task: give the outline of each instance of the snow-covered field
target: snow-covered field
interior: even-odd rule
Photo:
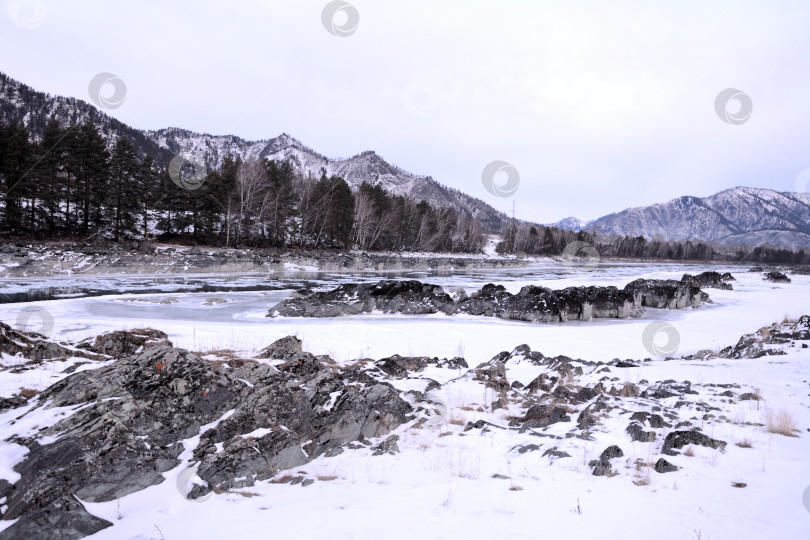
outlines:
[[[664,360],[656,358],[637,367],[613,371],[617,384],[668,380],[691,381],[699,396],[729,421],[706,424],[707,435],[729,442],[724,452],[696,446],[693,456],[666,457],[681,470],[661,475],[637,464],[658,459],[655,443],[630,442],[622,424],[593,434],[593,441],[567,437],[558,423],[547,430],[571,456],[555,461],[538,451],[517,452],[516,446],[538,442],[537,437],[507,429],[465,429],[467,423],[483,419],[505,427],[514,409],[487,410],[496,396],[458,369],[432,367],[394,385],[423,388],[427,376],[441,383],[440,398],[449,410],[443,422],[417,430],[411,422],[396,429],[400,454],[373,456],[368,448],[320,458],[288,474],[317,480],[308,486],[261,482],[250,488],[191,501],[179,494],[187,478],[178,479],[182,466],[165,474],[167,481],[111,503],[85,503],[87,510],[116,524],[91,538],[358,538],[701,538],[810,538],[810,511],[801,500],[810,483],[810,348],[794,348],[787,355],[741,360]],[[703,266],[648,264],[603,264],[593,273],[569,273],[558,263],[547,261],[525,269],[429,273],[308,274],[299,276],[240,276],[240,282],[262,284],[273,290],[183,293],[174,284],[158,294],[135,294],[147,278],[116,276],[111,286],[103,275],[83,278],[82,286],[113,290],[120,294],[0,305],[0,320],[16,328],[20,323],[59,340],[75,341],[111,330],[150,327],[165,331],[175,346],[206,354],[251,356],[282,336],[298,335],[305,351],[329,355],[340,363],[393,356],[464,357],[471,368],[523,343],[547,356],[564,355],[593,362],[653,357],[642,341],[642,332],[652,321],[667,321],[678,331],[677,357],[736,344],[740,336],[784,319],[810,313],[810,276],[791,275],[792,284],[772,284],[740,267],[710,268],[734,273],[733,290],[706,289],[713,302],[698,309],[672,310],[647,309],[643,318],[540,325],[491,318],[441,314],[422,316],[370,314],[329,319],[266,319],[267,310],[301,284],[329,288],[340,282],[405,277],[471,291],[489,282],[504,284],[511,293],[530,283],[558,289],[573,285],[624,285],[638,277],[675,278],[709,269]],[[42,390],[66,375],[59,372],[77,359],[19,372],[0,370],[0,397],[8,397],[22,388]],[[588,463],[611,443],[624,449],[617,477],[592,476]],[[792,436],[770,433],[761,425],[774,410],[789,413],[800,430]],[[736,384],[761,394],[763,401],[738,401],[720,398],[711,384]],[[0,476],[14,481],[15,446],[0,443]],[[510,364],[507,378],[526,384],[539,374],[537,365]],[[3,280],[0,293],[35,288],[34,280]],[[15,410],[0,415],[0,441],[22,428],[8,423]],[[579,383],[595,384],[603,374],[586,372]],[[627,400],[624,407],[641,411],[641,402]],[[16,360],[4,354],[3,362],[7,367]],[[196,441],[187,440],[188,457]]]

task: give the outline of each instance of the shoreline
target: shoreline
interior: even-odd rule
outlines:
[[[371,252],[358,250],[342,251],[289,248],[271,248],[247,249],[187,246],[149,243],[120,244],[110,248],[60,242],[3,245],[0,254],[0,279],[68,277],[82,275],[105,276],[175,276],[189,274],[199,277],[208,275],[299,274],[341,271],[345,272],[418,271],[526,268],[536,264],[562,263],[562,256],[504,256],[488,253]],[[602,258],[599,264],[624,264],[701,265],[711,268],[724,266],[771,269],[786,269],[794,273],[807,273],[806,266],[786,264],[759,264],[750,262],[726,261]]]

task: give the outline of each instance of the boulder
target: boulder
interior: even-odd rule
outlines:
[[[676,472],[679,468],[672,464],[663,458],[661,458],[654,464],[654,470],[659,473]]]
[[[777,271],[770,271],[763,274],[763,280],[775,283],[791,283],[791,279],[781,272]]]
[[[680,453],[674,451],[689,445],[696,445],[723,450],[727,443],[723,441],[716,440],[698,431],[673,431],[668,434],[664,442],[661,453],[667,455],[677,455]]]

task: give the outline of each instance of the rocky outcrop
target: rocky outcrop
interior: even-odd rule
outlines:
[[[15,330],[5,323],[0,322],[0,352],[13,356],[18,355],[23,357],[32,362],[39,362],[45,360],[76,356],[94,359],[98,359],[99,355],[79,350],[69,344],[50,340],[45,336],[32,332],[23,332]]]
[[[689,274],[684,274],[680,282],[691,284],[703,288],[714,288],[728,290],[732,290],[733,288],[729,281],[736,281],[736,279],[728,272],[722,274],[715,271],[707,271],[694,276]]]
[[[640,304],[646,307],[676,309],[681,309],[687,307],[697,308],[701,302],[708,301],[708,295],[700,290],[700,287],[689,282],[670,280],[658,280],[638,279],[627,285],[625,289],[640,294]]]
[[[33,414],[45,407],[66,407],[66,417],[31,436],[13,436],[9,441],[26,447],[29,453],[13,468],[22,478],[7,488],[3,519],[18,521],[0,534],[0,538],[78,538],[110,525],[86,512],[78,501],[106,502],[165,481],[162,474],[185,463],[180,457],[189,438],[201,437],[191,459],[205,485],[196,485],[188,495],[192,499],[211,492],[253,485],[255,481],[272,477],[277,471],[305,463],[319,456],[340,453],[346,444],[382,436],[411,418],[411,407],[390,384],[378,382],[359,370],[340,370],[326,357],[317,357],[296,348],[292,337],[269,346],[271,356],[288,355],[287,361],[276,367],[254,361],[235,362],[229,369],[163,342],[144,347],[152,338],[162,341],[164,334],[145,330],[126,337],[100,336],[99,349],[109,350],[115,342],[123,357],[97,369],[74,373],[48,388],[22,414]],[[134,335],[146,339],[139,345],[133,342]]]
[[[612,476],[613,474],[610,460],[616,458],[624,456],[624,452],[616,445],[611,445],[602,452],[599,459],[591,461],[589,464],[593,469],[592,474],[595,476]]]
[[[78,343],[77,347],[113,357],[118,357],[132,355],[146,348],[159,345],[165,345],[172,346],[167,334],[161,331],[148,328],[123,331],[107,332],[96,337],[94,341]]]
[[[801,345],[806,348],[810,342],[810,316],[805,315],[796,320],[787,320],[764,327],[755,332],[743,335],[736,345],[724,348],[717,355],[722,358],[742,359],[746,358],[751,359],[765,356],[782,355],[786,354],[786,347],[794,347],[799,342],[806,342]]]
[[[763,274],[763,280],[775,283],[791,283],[791,279],[781,272],[777,271],[770,271]]]
[[[714,439],[698,431],[673,431],[666,436],[661,452],[663,455],[677,455],[680,453],[674,451],[689,445],[697,445],[722,450],[726,447],[726,442]]]
[[[300,291],[292,297],[270,308],[267,316],[318,317],[332,317],[378,311],[385,313],[424,314],[439,313],[454,314],[459,313],[538,323],[562,322],[573,320],[590,320],[596,318],[625,318],[641,316],[644,307],[679,309],[687,307],[697,307],[709,298],[698,285],[688,282],[638,279],[621,289],[614,287],[572,287],[556,290],[530,285],[525,286],[516,294],[509,293],[503,285],[488,284],[469,295],[462,291],[450,296],[440,286],[414,281],[401,281],[387,280],[372,284],[346,284],[325,292]]]

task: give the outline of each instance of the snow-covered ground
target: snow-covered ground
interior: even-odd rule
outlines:
[[[570,457],[554,461],[538,452],[516,453],[515,447],[538,439],[506,429],[463,431],[466,424],[483,418],[506,427],[512,411],[483,412],[495,398],[461,370],[432,367],[418,375],[443,383],[439,392],[449,411],[444,423],[419,430],[409,423],[398,428],[400,454],[373,456],[367,448],[316,460],[289,473],[317,480],[308,486],[261,482],[252,487],[191,502],[179,493],[187,482],[180,467],[164,474],[168,481],[109,503],[86,503],[87,510],[116,524],[91,537],[101,539],[267,538],[277,536],[347,538],[640,538],[675,539],[810,538],[810,511],[801,500],[810,481],[810,349],[795,348],[786,355],[749,360],[654,360],[634,368],[613,371],[618,384],[668,380],[691,381],[703,399],[731,420],[711,425],[708,435],[729,442],[724,452],[696,446],[694,456],[666,457],[681,470],[663,474],[636,469],[634,462],[657,460],[653,443],[630,442],[623,425],[594,434],[594,440],[568,439],[559,431]],[[790,284],[771,284],[739,267],[710,268],[734,273],[734,291],[707,289],[713,304],[678,311],[647,309],[643,318],[540,325],[484,317],[435,315],[417,316],[370,314],[329,319],[265,318],[268,309],[303,283],[327,288],[343,281],[374,280],[395,275],[473,291],[488,282],[503,283],[511,293],[530,283],[558,289],[582,284],[622,286],[639,277],[674,278],[708,269],[702,266],[647,264],[603,264],[593,273],[571,273],[558,263],[547,262],[525,269],[400,273],[322,274],[272,281],[280,290],[182,293],[171,286],[159,294],[136,294],[145,277],[115,277],[114,290],[122,294],[0,305],[0,321],[49,333],[53,339],[77,341],[110,330],[151,327],[167,332],[174,345],[205,353],[228,350],[249,357],[282,336],[297,335],[308,352],[329,355],[340,363],[394,355],[464,357],[471,368],[523,343],[548,356],[561,354],[590,361],[651,358],[642,341],[642,332],[652,321],[666,321],[678,329],[678,356],[736,344],[740,336],[789,317],[810,313],[810,276],[792,275]],[[61,371],[75,360],[48,363],[22,372],[0,371],[0,397],[8,397],[24,387],[40,391],[64,376]],[[616,478],[591,476],[588,463],[610,444],[619,444],[625,451]],[[790,413],[800,430],[792,437],[767,432],[760,424],[774,410]],[[719,399],[710,384],[735,384],[759,392],[764,402]],[[14,481],[13,464],[21,458],[15,445],[1,444],[0,476]],[[508,378],[525,384],[538,375],[536,366],[518,363],[509,367]],[[23,427],[9,425],[9,412],[0,416],[0,441]],[[26,289],[32,283],[8,280],[6,290]],[[595,384],[603,374],[585,374],[581,383]],[[239,277],[266,283],[272,276]],[[396,385],[422,385],[418,377]],[[630,411],[641,405],[628,399]],[[6,367],[15,359],[3,356]],[[746,440],[750,449],[735,445]]]

